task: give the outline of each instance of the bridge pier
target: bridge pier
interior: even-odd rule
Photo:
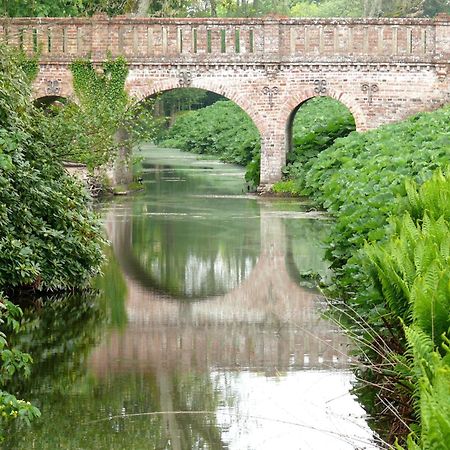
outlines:
[[[282,174],[282,170],[286,163],[287,136],[282,127],[281,130],[271,126],[271,127],[263,132],[261,136],[261,155],[260,178],[260,185],[259,190],[263,192],[270,188],[275,183],[281,180]]]
[[[110,180],[113,186],[124,185],[130,184],[133,180],[132,160],[131,160],[132,149],[130,148],[128,132],[124,128],[117,130],[115,137],[116,143],[118,143],[118,152],[114,161],[112,169],[111,180]]]

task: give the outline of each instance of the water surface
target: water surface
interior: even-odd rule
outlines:
[[[327,271],[320,243],[331,225],[325,220],[316,220],[297,200],[261,199],[247,194],[242,169],[175,151],[148,147],[145,152],[143,192],[104,203],[101,209],[111,246],[104,274],[98,281],[99,292],[90,295],[55,298],[40,308],[26,311],[26,331],[18,339],[21,348],[32,353],[35,362],[30,380],[18,380],[15,387],[42,409],[42,417],[29,428],[11,427],[4,446],[8,449],[271,449],[375,449],[362,409],[351,394],[350,343],[336,326],[321,317],[323,303],[316,290],[299,282],[302,273]]]

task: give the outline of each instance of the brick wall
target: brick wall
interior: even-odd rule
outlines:
[[[434,109],[450,100],[450,16],[443,16],[433,19],[164,19],[95,16],[91,18],[4,19],[0,21],[0,38],[29,52],[41,48],[41,68],[34,86],[35,97],[51,95],[73,97],[72,78],[67,64],[75,58],[90,55],[96,63],[102,61],[108,52],[126,57],[130,65],[127,87],[131,94],[140,99],[177,87],[198,87],[219,93],[234,101],[248,113],[260,131],[262,142],[262,184],[270,184],[280,178],[290,137],[290,123],[299,105],[316,95],[327,95],[343,102],[353,113],[359,130],[366,130],[386,123],[400,120],[416,112]]]

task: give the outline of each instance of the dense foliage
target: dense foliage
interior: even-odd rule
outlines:
[[[450,106],[433,113],[425,113],[416,115],[401,123],[383,126],[376,130],[365,133],[353,133],[346,138],[337,140],[333,145],[302,166],[296,168],[295,176],[302,181],[304,188],[303,192],[314,197],[316,201],[334,214],[337,220],[329,248],[328,257],[333,263],[333,269],[340,270],[347,263],[356,250],[362,247],[366,239],[375,241],[385,236],[384,226],[394,207],[393,201],[397,195],[405,194],[404,180],[410,176],[420,183],[429,178],[433,170],[450,162],[450,141],[448,135],[448,125],[450,118]],[[351,282],[354,274],[350,272],[348,281]],[[346,272],[351,268],[351,264],[346,266]],[[289,173],[294,176],[294,170]]]
[[[48,131],[51,127],[50,120],[32,106],[30,92],[24,73],[17,64],[15,57],[6,47],[0,45],[0,231],[0,289],[22,288],[59,289],[75,286],[83,286],[97,270],[102,257],[101,246],[102,241],[100,227],[87,205],[88,198],[83,189],[77,182],[67,175],[50,150],[51,135]]]
[[[128,72],[127,62],[124,58],[120,57],[114,59],[108,59],[102,63],[101,70],[96,69],[91,60],[77,60],[71,63],[70,68],[73,75],[74,88],[78,100],[78,104],[65,100],[57,102],[49,107],[46,112],[52,117],[48,122],[48,133],[51,137],[51,150],[60,160],[81,162],[87,165],[89,169],[103,167],[107,164],[117,164],[118,158],[126,160],[131,152],[131,147],[139,141],[153,136],[154,129],[151,117],[151,109],[146,108],[144,104],[135,104],[125,91],[125,83]]]
[[[250,182],[255,186],[259,185],[260,141],[258,130],[244,111],[230,101],[220,101],[206,108],[181,115],[168,132],[161,144],[196,153],[217,155],[224,161],[247,166],[246,180]],[[336,138],[345,136],[355,129],[354,119],[348,109],[340,103],[328,97],[313,98],[302,106],[297,113],[293,122],[293,149],[287,159],[293,163],[287,171],[295,173],[296,168],[315,156],[321,151],[332,144]],[[278,192],[294,191],[297,187],[296,182],[292,181],[288,187],[282,183],[278,187]]]
[[[273,14],[308,17],[367,16],[433,16],[440,12],[450,12],[450,6],[448,0],[196,0],[192,1],[186,0],[45,0],[26,2],[19,0],[4,0],[0,10],[0,14],[11,16],[70,16],[91,15],[97,13],[106,13],[110,15],[117,15],[131,13],[143,16],[148,15],[163,17],[180,17],[191,16],[195,17],[222,16],[261,16]]]
[[[217,155],[221,160],[246,166],[253,161],[258,161],[260,148],[259,135],[256,127],[246,113],[234,103],[227,101],[218,101],[214,105],[195,111],[188,112],[179,116],[161,144],[165,146],[178,148],[195,153]],[[259,182],[259,171],[255,176]]]
[[[154,102],[153,109],[155,118],[158,122],[159,134],[158,139],[162,139],[164,134],[169,127],[173,125],[174,121],[181,111],[188,111],[200,109],[211,105],[220,100],[226,100],[223,96],[206,90],[194,88],[179,88],[166,91],[158,95]]]
[[[448,337],[450,330],[450,173],[446,177],[438,170],[430,180],[418,187],[413,183],[406,181],[407,197],[399,202],[406,211],[401,217],[392,219],[393,229],[387,242],[367,245],[364,252],[367,257],[367,270],[374,289],[373,304],[385,322],[389,327],[389,335],[381,327],[373,327],[370,331],[375,331],[385,342],[369,338],[371,350],[376,349],[386,360],[380,362],[376,379],[382,387],[383,398],[389,397],[389,403],[401,411],[408,404],[414,408],[421,427],[411,425],[412,432],[408,441],[408,449],[444,450],[450,448],[450,350]],[[400,404],[392,393],[404,394]],[[391,368],[385,361],[392,361]]]
[[[89,199],[84,187],[67,174],[51,151],[52,137],[52,118],[44,114],[33,106],[29,84],[30,78],[22,69],[24,58],[0,43],[0,291],[35,290],[59,290],[85,286],[98,269],[103,258],[101,249],[103,242],[100,224],[88,206]],[[21,310],[0,293],[0,389],[16,375],[29,373],[30,356],[12,347],[9,340],[20,328]],[[28,403],[0,390],[0,407],[2,427],[6,419],[19,418],[27,421],[38,415],[39,411]]]
[[[124,120],[128,99],[124,90],[124,86],[128,71],[126,60],[120,57],[115,60],[108,60],[103,63],[101,71],[96,71],[91,60],[76,60],[69,65],[73,75],[74,89],[80,104],[70,103],[65,104],[63,108],[59,107],[55,110],[55,115],[52,125],[54,144],[53,151],[62,159],[86,163],[90,168],[97,167],[112,161],[119,151],[119,145],[114,136]],[[62,152],[69,150],[68,155]]]
[[[3,0],[0,9],[0,14],[12,17],[22,16],[23,17],[53,17],[92,15],[97,12],[104,12],[112,15],[121,14],[132,11],[134,2],[126,0],[37,0],[33,1],[13,0]]]
[[[302,188],[296,175],[297,170],[301,170],[303,166],[332,144],[338,138],[347,136],[350,133],[355,130],[355,122],[353,117],[348,108],[341,103],[328,97],[316,97],[301,105],[296,114],[292,126],[292,149],[287,156],[287,166],[284,171],[286,180],[276,184],[273,189],[275,193],[286,193],[294,195],[300,195]]]

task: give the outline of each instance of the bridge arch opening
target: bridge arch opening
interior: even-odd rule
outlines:
[[[156,125],[155,143],[163,147],[173,147],[192,153],[217,156],[222,161],[243,166],[246,170],[245,178],[248,183],[247,189],[255,188],[259,185],[260,177],[260,170],[261,134],[254,118],[233,96],[224,91],[192,87],[176,87],[156,91],[143,98],[140,103],[144,107],[152,110]]]
[[[333,144],[336,139],[347,136],[352,132],[356,130],[358,126],[357,119],[350,107],[346,105],[343,101],[329,96],[314,96],[302,101],[294,107],[288,118],[286,130],[287,142],[287,148],[286,163],[288,167],[294,163],[302,165]]]
[[[67,97],[56,95],[48,95],[44,96],[38,97],[33,100],[34,106],[40,109],[47,111],[51,111],[51,109],[56,108],[62,107],[66,105],[71,102]]]

